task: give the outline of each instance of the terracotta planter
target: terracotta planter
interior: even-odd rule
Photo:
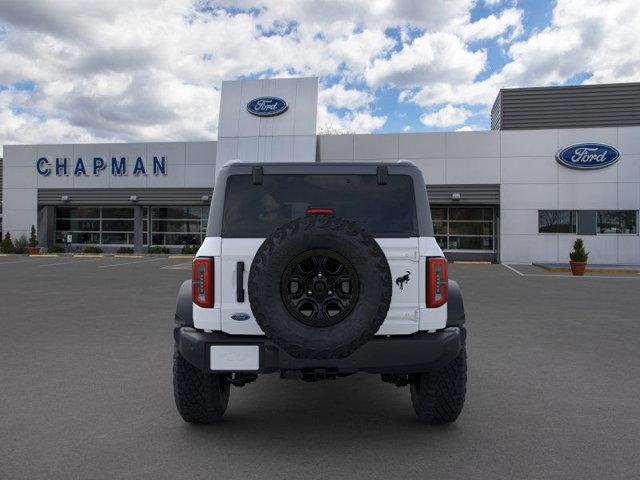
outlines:
[[[40,247],[29,247],[28,250],[29,255],[38,255],[40,252]]]
[[[587,262],[570,261],[570,265],[572,273],[575,276],[583,276],[586,268]]]

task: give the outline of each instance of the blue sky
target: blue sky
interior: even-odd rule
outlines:
[[[489,110],[500,88],[528,86],[640,81],[640,42],[636,41],[640,25],[640,13],[635,0],[392,0],[372,2],[368,0],[134,0],[127,2],[107,2],[22,0],[0,4],[0,140],[1,144],[63,142],[191,140],[216,139],[221,81],[230,79],[287,76],[319,76],[318,131],[372,133],[489,129]]]

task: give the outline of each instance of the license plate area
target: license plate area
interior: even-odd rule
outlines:
[[[258,345],[212,345],[210,348],[210,370],[216,372],[221,371],[228,372],[251,371],[255,371],[259,370],[260,358],[260,349]]]

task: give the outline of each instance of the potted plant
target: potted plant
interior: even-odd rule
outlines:
[[[29,242],[29,246],[28,253],[31,255],[36,255],[40,253],[40,248],[38,247],[38,243],[35,226],[33,224],[31,227]]]
[[[570,254],[570,264],[571,270],[573,275],[578,276],[583,276],[586,268],[589,252],[586,252],[584,248],[584,244],[582,239],[579,238],[574,241],[573,250]]]

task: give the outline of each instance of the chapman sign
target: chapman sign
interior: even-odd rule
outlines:
[[[285,100],[277,97],[261,97],[251,100],[247,105],[248,112],[254,115],[264,117],[276,116],[282,114],[287,110],[288,106]]]
[[[50,159],[46,157],[37,158],[36,165],[37,172],[42,176],[47,176],[53,173],[58,176],[66,176],[71,175],[78,176],[98,176],[103,172],[116,176],[124,176],[130,173],[135,176],[152,174],[155,175],[167,175],[167,160],[165,156],[158,157],[154,156],[150,165],[145,163],[144,158],[139,156],[133,161],[128,161],[127,157],[112,157],[109,161],[100,157],[86,158],[79,157],[74,161],[65,157],[61,158]]]
[[[585,143],[570,146],[562,149],[557,153],[556,158],[559,163],[569,168],[589,170],[599,169],[607,167],[617,162],[620,156],[619,151],[615,148],[608,145],[596,143]]]

